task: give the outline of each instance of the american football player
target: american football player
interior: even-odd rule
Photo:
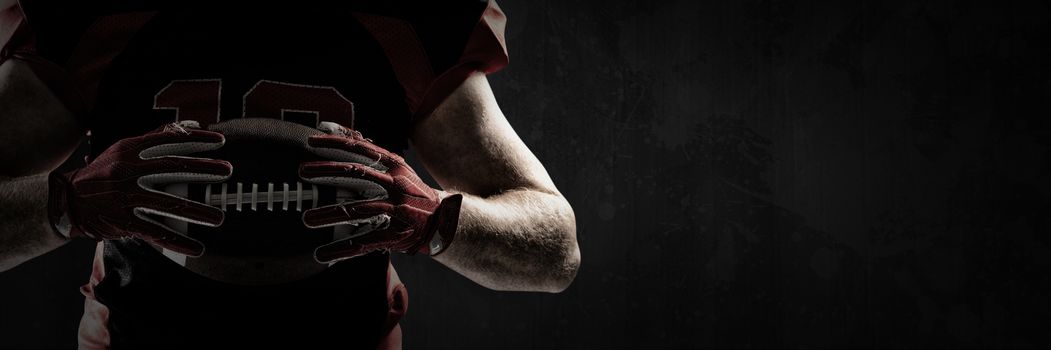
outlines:
[[[0,139],[0,272],[76,239],[98,240],[92,275],[82,291],[86,298],[79,339],[82,349],[129,348],[271,347],[285,343],[308,347],[401,348],[399,320],[407,310],[407,293],[390,264],[390,253],[426,255],[483,286],[497,290],[560,292],[571,284],[580,262],[573,212],[544,169],[506,121],[485,78],[507,64],[503,13],[494,2],[473,0],[262,4],[227,9],[212,2],[86,2],[55,0],[0,0]],[[276,120],[314,130],[302,138],[304,149],[317,157],[273,170],[293,172],[303,184],[355,190],[371,188],[384,195],[311,207],[296,215],[295,225],[307,230],[379,223],[358,235],[333,238],[316,246],[307,257],[248,262],[219,253],[206,237],[195,237],[166,223],[174,222],[233,235],[229,207],[174,194],[158,187],[169,183],[224,184],[240,169],[232,159],[203,156],[233,146],[220,126],[238,120]],[[401,156],[411,143],[423,166],[441,188],[431,188]],[[90,144],[87,159],[68,159],[84,140]]]

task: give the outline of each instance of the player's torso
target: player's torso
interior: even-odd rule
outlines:
[[[217,2],[161,0],[126,1],[22,0],[18,2],[26,20],[13,32],[0,27],[1,53],[34,62],[34,69],[58,98],[91,129],[91,156],[95,156],[120,139],[140,135],[169,122],[195,119],[204,125],[242,117],[283,119],[311,126],[327,120],[356,129],[384,148],[400,154],[406,147],[412,118],[424,116],[472,71],[494,72],[507,63],[503,41],[503,15],[493,2],[474,0],[357,0],[334,2],[301,1],[268,5],[258,2],[234,11],[220,8],[240,5]],[[387,321],[389,256],[382,253],[351,259],[303,279],[271,286],[247,287],[216,282],[180,268],[139,240],[114,240],[99,251],[94,296],[108,308],[107,335],[140,348],[158,348],[159,343],[184,349],[175,340],[197,345],[220,332],[231,341],[247,337],[264,347],[273,347],[272,335],[295,338],[304,333],[320,344],[340,344],[368,334]],[[172,336],[187,328],[195,333]],[[291,323],[298,329],[283,331]]]
[[[255,10],[250,13],[196,8],[177,8],[158,11],[132,11],[109,17],[112,23],[98,22],[88,29],[102,32],[121,48],[109,48],[112,59],[99,61],[106,73],[100,74],[86,121],[91,129],[91,152],[94,157],[118,140],[143,134],[164,124],[182,120],[196,120],[204,126],[236,118],[274,118],[311,126],[326,120],[356,129],[392,151],[401,152],[407,145],[409,114],[402,90],[381,47],[348,9]],[[365,327],[364,338],[375,337],[373,329],[386,315],[387,255],[374,255],[340,263],[342,267],[329,271],[307,254],[262,261],[215,254],[189,259],[167,256],[195,273],[220,280],[266,280],[281,284],[247,289],[231,284],[207,281],[175,266],[140,242],[116,241],[105,244],[107,277],[95,292],[111,311],[111,330],[128,344],[156,340],[158,324],[136,327],[146,320],[155,323],[196,323],[205,312],[209,327],[229,334],[240,334],[289,317],[300,319],[298,334],[334,335],[338,327]],[[351,317],[305,319],[327,307],[337,310],[361,309]],[[220,330],[222,322],[243,322],[249,314],[258,323]],[[149,295],[168,294],[179,294],[178,300],[160,304]],[[273,309],[255,308],[273,302]],[[356,300],[338,301],[347,296]]]
[[[311,126],[323,121],[330,121],[359,130],[383,147],[399,152],[406,146],[409,127],[409,114],[402,90],[381,47],[348,9],[280,9],[258,10],[248,13],[221,10],[203,11],[193,7],[152,12],[135,12],[122,15],[113,21],[119,29],[110,35],[130,37],[107,65],[105,73],[99,80],[93,107],[89,115],[92,154],[98,154],[117,140],[142,134],[161,125],[181,120],[197,120],[202,126],[236,118],[275,118]],[[277,282],[294,280],[326,269],[307,255],[254,259],[218,254],[207,254],[199,258],[173,259],[190,269],[206,276],[228,281]]]
[[[204,11],[192,8],[126,15],[123,32],[135,32],[112,61],[99,81],[94,105],[88,118],[92,131],[93,153],[119,139],[141,134],[163,124],[180,120],[196,120],[205,125],[234,118],[277,118],[313,126],[320,121],[332,121],[361,131],[384,147],[400,152],[406,144],[409,115],[402,90],[382,49],[349,9],[283,9],[259,10],[246,13],[231,11]]]

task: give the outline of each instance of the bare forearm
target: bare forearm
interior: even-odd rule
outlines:
[[[0,178],[0,272],[10,269],[28,260],[57,248],[67,242],[51,231],[46,212],[47,202],[47,174],[15,178]]]
[[[435,257],[438,261],[485,287],[498,290],[537,291],[558,292],[565,289],[574,278],[580,261],[580,254],[576,243],[574,214],[571,207],[561,196],[537,191],[520,190],[506,192],[484,198],[465,194],[460,215],[460,222],[455,239],[445,252]]]

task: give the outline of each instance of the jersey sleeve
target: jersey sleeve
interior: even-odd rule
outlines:
[[[383,49],[399,82],[405,91],[407,105],[414,120],[418,120],[427,116],[474,72],[493,73],[507,65],[508,59],[504,36],[505,16],[495,1],[427,1],[414,7],[414,11],[400,18],[379,13],[356,13],[357,19],[373,36]]]
[[[0,63],[7,59],[18,59],[24,61],[52,92],[77,118],[79,122],[86,124],[86,115],[93,105],[98,84],[112,60],[125,46],[139,28],[147,22],[154,12],[120,11],[82,1],[64,0],[20,0],[13,6],[0,12]]]

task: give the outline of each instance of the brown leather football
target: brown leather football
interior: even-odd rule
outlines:
[[[241,284],[265,284],[285,282],[302,278],[322,270],[328,266],[317,262],[312,255],[316,247],[340,238],[366,233],[383,222],[365,222],[356,226],[346,225],[315,229],[307,228],[302,221],[303,211],[344,201],[382,197],[385,193],[381,186],[364,182],[357,191],[307,183],[298,177],[298,166],[305,161],[326,160],[313,153],[307,145],[307,138],[323,132],[303,125],[274,119],[243,118],[210,125],[207,129],[225,134],[225,144],[217,150],[197,153],[191,156],[230,161],[233,167],[232,175],[225,183],[211,184],[183,183],[166,186],[166,192],[223,209],[225,215],[223,223],[216,228],[166,218],[165,224],[205,244],[205,254],[195,258],[164,250],[165,255],[189,269],[207,277],[226,282]],[[363,157],[358,162],[370,162]]]

